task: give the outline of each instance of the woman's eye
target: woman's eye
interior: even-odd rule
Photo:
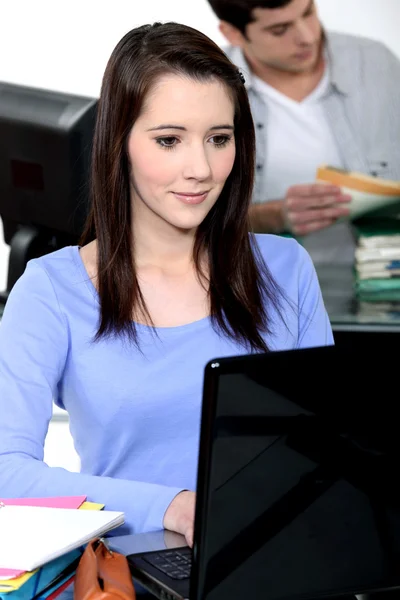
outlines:
[[[156,140],[157,144],[166,149],[172,149],[179,143],[179,139],[174,136],[169,136],[167,137],[157,138]],[[223,147],[231,140],[231,136],[223,135],[216,135],[209,139],[214,146],[219,147]]]
[[[229,142],[231,138],[230,136],[223,135],[219,135],[217,136],[213,136],[210,140],[215,146],[220,147],[224,146]]]
[[[170,136],[169,137],[157,138],[157,142],[161,147],[168,148],[172,148],[176,145],[177,139],[176,137]]]

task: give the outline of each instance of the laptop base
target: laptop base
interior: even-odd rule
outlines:
[[[128,562],[132,576],[138,583],[160,600],[187,600],[189,597],[190,578],[178,580],[172,578],[165,574],[155,567],[150,564],[140,554],[136,555],[127,555]],[[160,551],[153,554],[161,556],[163,553],[169,551]]]

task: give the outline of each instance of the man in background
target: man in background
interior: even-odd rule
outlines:
[[[364,38],[324,31],[318,16],[314,0],[208,0],[220,22],[220,30],[231,45],[223,49],[244,74],[256,128],[257,144],[257,168],[253,203],[250,214],[252,226],[258,232],[290,232],[298,238],[308,250],[315,263],[353,263],[355,242],[349,223],[339,219],[349,214],[349,196],[343,195],[339,187],[315,183],[318,167],[325,164],[338,168],[396,180],[400,180],[400,62],[383,44]]]

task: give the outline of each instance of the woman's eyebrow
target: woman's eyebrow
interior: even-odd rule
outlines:
[[[179,125],[171,124],[162,124],[155,127],[149,129],[146,131],[157,131],[167,129],[175,129],[184,131],[188,130],[184,127]],[[217,125],[213,126],[209,129],[210,131],[223,129],[234,130],[234,126],[229,124],[220,124],[222,125]]]

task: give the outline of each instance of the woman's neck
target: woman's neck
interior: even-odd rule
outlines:
[[[195,230],[179,230],[160,220],[158,222],[154,220],[150,223],[142,219],[138,219],[133,225],[132,229],[133,233],[135,262],[138,269],[149,267],[155,267],[167,272],[174,272],[188,269],[193,263],[193,249],[195,238]]]

